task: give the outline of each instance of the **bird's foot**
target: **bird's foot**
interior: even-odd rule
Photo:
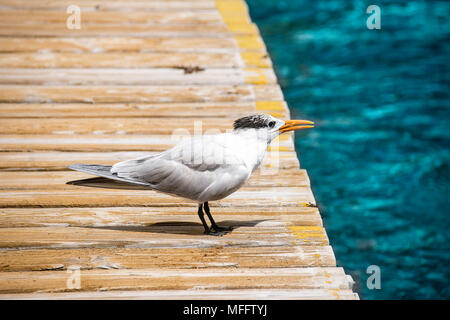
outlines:
[[[219,236],[219,237],[223,236],[228,233],[227,232],[219,231],[208,230],[206,231],[205,229],[204,234],[214,236]]]
[[[212,225],[211,228],[216,231],[218,232],[222,231],[225,232],[229,232],[233,230],[233,227],[229,226],[231,227],[221,227],[217,225]]]
[[[217,225],[212,225],[211,227],[204,231],[204,234],[215,236],[222,236],[230,232],[234,228],[230,227],[221,227]]]

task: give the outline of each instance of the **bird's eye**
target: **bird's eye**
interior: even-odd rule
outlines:
[[[268,124],[270,128],[273,128],[275,125],[275,121],[270,121],[272,122],[268,122],[270,123]]]

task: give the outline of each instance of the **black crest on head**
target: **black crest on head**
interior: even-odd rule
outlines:
[[[270,126],[269,125],[270,119],[265,115],[250,115],[252,116],[247,116],[236,120],[234,123],[234,129],[240,129],[249,128],[256,129],[266,127]]]

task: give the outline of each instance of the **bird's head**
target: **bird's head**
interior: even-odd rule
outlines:
[[[255,115],[252,115],[237,119],[234,123],[234,132],[256,131],[261,138],[266,137],[269,143],[275,138],[282,133],[292,131],[305,129],[314,127],[314,122],[306,120],[284,120],[278,119],[270,115],[264,114],[259,114]]]

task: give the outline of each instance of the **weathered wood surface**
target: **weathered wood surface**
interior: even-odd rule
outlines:
[[[212,36],[221,37],[230,37],[234,35],[256,35],[258,31],[256,26],[252,24],[237,25],[231,30],[225,25],[215,24],[199,25],[187,24],[180,25],[168,24],[164,25],[160,24],[147,25],[141,24],[131,24],[127,25],[119,24],[85,24],[83,28],[70,30],[71,35],[75,37],[81,37],[104,36],[104,37],[115,36],[148,37],[208,37]],[[1,24],[0,32],[0,36],[28,37],[64,37],[68,35],[68,30],[65,25],[51,25],[41,24],[38,29],[34,24],[6,24]]]
[[[72,67],[77,68],[184,68],[237,68],[241,67],[254,68],[265,68],[270,67],[270,61],[266,53],[260,52],[208,52],[204,53],[188,52],[172,52],[168,53],[164,52],[132,52],[125,54],[116,52],[98,53],[87,52],[87,53],[50,52],[52,53],[43,52],[33,53],[25,52],[19,53],[0,53],[0,68],[68,68]],[[135,72],[138,76],[139,71]]]
[[[273,289],[269,290],[253,289],[231,289],[229,290],[221,289],[219,290],[209,290],[206,299],[204,290],[193,290],[189,291],[183,290],[138,290],[129,290],[125,291],[117,290],[109,291],[103,290],[97,291],[61,293],[47,293],[19,294],[0,294],[0,299],[69,299],[73,300],[100,299],[108,299],[121,300],[125,299],[142,300],[162,300],[166,299],[171,300],[177,299],[184,300],[203,300],[207,299],[222,300],[247,300],[249,299],[268,300],[353,300],[359,298],[351,289]]]
[[[82,13],[83,24],[100,24],[104,23],[115,24],[148,24],[152,23],[175,24],[223,24],[220,14],[217,10],[202,10],[201,12],[182,10],[184,11],[156,11],[144,12],[140,11],[124,12],[122,11],[105,13],[101,11],[86,11]],[[58,25],[65,24],[67,19],[67,15],[63,14],[59,11],[37,10],[30,11],[24,10],[5,10],[0,13],[0,20],[2,24],[39,24],[41,23]],[[235,17],[235,19],[246,19],[243,15]],[[84,9],[82,1],[77,3]]]
[[[162,85],[156,86],[48,86],[0,85],[0,102],[13,102],[46,103],[52,102],[61,103],[75,102],[82,103],[110,103],[117,102],[121,103],[138,102],[156,103],[169,102],[237,102],[270,100],[282,100],[282,94],[280,88],[276,85],[189,85],[183,86],[179,85],[167,86]]]
[[[43,38],[19,37],[15,35],[12,37],[8,37],[0,38],[0,52],[39,52],[43,53],[54,52],[70,52],[74,53],[87,52],[165,52],[225,52],[248,51],[265,52],[265,45],[259,36],[255,35],[237,35],[233,37],[187,37],[183,38],[159,37],[147,38],[129,37],[106,37],[102,38],[96,37],[85,38],[79,37],[63,37]]]
[[[176,116],[186,118],[197,119],[206,117],[225,118],[237,119],[250,113],[256,110],[260,112],[268,113],[280,118],[286,118],[289,114],[283,101],[250,101],[248,102],[224,102],[172,103],[104,103],[100,104],[72,103],[57,104],[53,103],[40,104],[32,103],[0,103],[0,118],[72,118],[76,117],[109,118],[130,118],[143,117],[147,118],[172,117]]]
[[[186,10],[209,9],[216,9],[215,2],[210,0],[187,0],[164,0],[146,1],[140,0],[122,1],[111,1],[81,0],[77,0],[77,3],[87,11],[95,11],[99,10],[112,11],[116,10],[127,11],[158,10]],[[55,10],[64,12],[68,6],[73,3],[69,0],[47,0],[39,2],[26,0],[0,0],[0,7],[4,10],[19,10],[23,9],[34,10]]]
[[[236,69],[205,69],[190,73],[188,67],[178,67],[178,69],[169,68],[147,69],[63,69],[0,69],[0,84],[55,85],[75,85],[79,84],[88,85],[178,85],[191,84],[196,85],[200,84],[205,85],[212,83],[221,84],[243,85],[246,84],[272,84],[276,83],[276,78],[272,69],[258,69],[254,68]]]
[[[341,268],[297,268],[293,267],[287,268],[235,268],[231,267],[223,268],[211,266],[207,270],[201,269],[193,269],[189,270],[174,268],[170,270],[158,268],[150,269],[144,268],[128,270],[127,269],[117,270],[113,265],[112,270],[102,270],[103,268],[83,271],[83,286],[88,290],[94,290],[105,289],[104,283],[110,283],[107,289],[114,290],[188,290],[195,287],[199,290],[236,289],[249,289],[257,288],[261,290],[269,290],[275,286],[284,289],[348,289],[348,279]],[[5,292],[18,287],[22,287],[22,292],[45,291],[50,290],[54,292],[67,290],[67,272],[61,271],[41,271],[39,272],[5,272],[3,278],[5,282],[2,286]]]
[[[146,0],[76,1],[82,9],[81,30],[69,30],[66,26],[68,0],[0,0],[0,299],[99,299],[358,299],[351,289],[352,281],[337,264],[309,183],[307,172],[299,167],[292,135],[283,135],[273,143],[262,165],[242,189],[225,199],[210,203],[216,222],[236,226],[232,232],[220,238],[205,236],[193,202],[142,188],[95,179],[80,185],[66,184],[70,181],[93,178],[87,174],[67,170],[67,165],[75,163],[111,164],[123,160],[156,153],[171,147],[183,136],[201,132],[211,133],[229,130],[234,119],[253,113],[268,113],[287,120],[290,115],[257,28],[250,20],[245,2],[241,0]],[[68,287],[71,270],[80,270],[80,288]]]

